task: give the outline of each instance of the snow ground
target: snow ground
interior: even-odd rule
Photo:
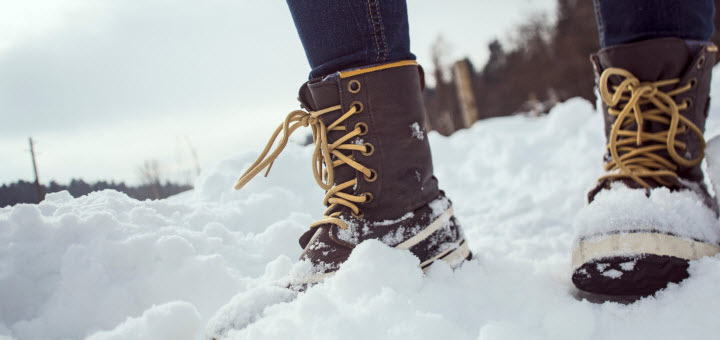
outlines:
[[[203,339],[206,330],[227,323],[250,325],[230,333],[230,338],[243,339],[633,339],[714,338],[720,330],[714,310],[720,302],[720,255],[691,263],[691,278],[628,306],[615,303],[595,304],[573,298],[570,277],[570,250],[573,239],[572,221],[584,205],[586,193],[600,174],[604,140],[601,119],[588,101],[573,99],[556,107],[549,116],[540,118],[517,116],[483,121],[448,138],[430,133],[437,175],[463,225],[475,258],[454,272],[444,265],[435,265],[425,277],[417,266],[419,261],[408,252],[391,249],[378,242],[364,242],[334,277],[292,300],[286,292],[271,285],[290,271],[301,251],[296,239],[322,212],[321,193],[310,172],[311,149],[290,145],[275,164],[269,179],[257,178],[239,193],[230,189],[236,178],[256,156],[259,150],[248,150],[204,173],[193,193],[159,201],[136,201],[118,192],[106,191],[75,199],[66,193],[50,194],[42,204],[0,208],[0,339]],[[720,133],[720,105],[713,103],[707,138]],[[715,76],[713,93],[720,98],[720,74]],[[710,160],[711,171],[720,174],[720,166]],[[707,152],[720,155],[720,142]]]

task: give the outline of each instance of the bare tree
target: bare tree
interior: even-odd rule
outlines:
[[[146,160],[142,164],[138,169],[139,175],[143,184],[149,185],[152,189],[153,195],[155,199],[160,199],[161,195],[160,196],[161,176],[160,169],[158,161],[154,159]]]
[[[459,113],[459,105],[456,99],[457,98],[454,84],[451,78],[446,80],[446,70],[444,64],[449,50],[449,46],[442,36],[438,36],[433,44],[431,48],[432,57],[433,77],[435,81],[435,88],[431,90],[427,90],[424,97],[428,114],[427,118],[431,127],[435,130],[444,135],[449,135],[459,128],[463,127],[463,120]]]

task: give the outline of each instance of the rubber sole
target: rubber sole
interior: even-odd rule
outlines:
[[[425,273],[436,261],[442,261],[447,263],[452,269],[456,269],[465,261],[472,259],[472,253],[469,249],[467,242],[463,239],[458,244],[458,246],[442,253],[431,259],[420,264],[419,266]],[[323,282],[324,280],[333,276],[337,271],[332,271],[330,272],[320,273],[313,276],[303,278],[302,281],[298,280],[292,282],[291,285],[298,286],[303,286],[303,290],[309,286]]]
[[[445,250],[422,262],[419,266],[425,273],[432,264],[440,260],[446,262],[450,267],[454,269],[460,266],[464,261],[472,258],[472,254],[467,243],[463,237]],[[427,242],[430,237],[436,233],[452,220],[453,216],[453,207],[449,207],[429,224],[423,230],[406,240],[393,247],[400,250],[411,250],[415,247],[424,247],[423,242]],[[292,279],[290,283],[290,287],[299,287],[298,290],[304,290],[310,286],[323,282],[327,278],[334,276],[335,270],[328,272],[324,272],[309,276],[301,277]]]
[[[627,305],[634,303],[639,300],[647,296],[637,295],[622,295],[600,294],[592,293],[581,290],[576,288],[571,290],[570,294],[578,301],[587,301],[593,303],[601,304],[607,302],[612,302]]]
[[[643,297],[651,295],[664,288],[670,283],[678,283],[690,276],[687,271],[690,260],[695,260],[705,256],[712,256],[720,252],[719,246],[671,235],[649,232],[630,232],[628,233],[619,233],[581,241],[573,251],[572,259],[573,269],[572,281],[579,290],[594,294],[607,301],[614,301],[609,296]]]
[[[595,294],[616,296],[641,297],[649,296],[666,287],[670,283],[678,283],[687,278],[688,260],[670,256],[660,256],[652,254],[643,254],[636,257],[623,256],[598,259],[584,264],[575,270],[572,276],[572,280],[576,287],[583,291]],[[607,301],[616,301],[610,297],[598,297]]]

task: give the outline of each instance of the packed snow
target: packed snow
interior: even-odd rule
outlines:
[[[612,190],[603,190],[594,199],[593,204],[579,212],[576,218],[576,227],[579,231],[574,242],[579,242],[580,237],[585,238],[614,231],[633,231],[654,230],[713,244],[720,244],[720,224],[714,212],[702,202],[702,198],[692,191],[671,191],[665,188],[656,189],[651,191],[648,197],[643,190],[632,190],[621,184],[615,184]]]
[[[411,135],[419,140],[423,140],[424,138],[424,133],[422,129],[420,127],[419,123],[416,122],[410,125],[411,132]]]
[[[230,189],[236,178],[255,158],[259,150],[246,150],[204,172],[193,191],[165,200],[140,202],[115,191],[105,191],[74,199],[66,192],[51,194],[40,204],[0,208],[0,339],[201,339],[217,333],[231,339],[481,339],[707,339],[720,335],[716,309],[720,301],[720,256],[691,262],[690,279],[629,305],[610,302],[598,304],[575,298],[571,281],[570,254],[574,236],[572,224],[585,204],[587,192],[600,174],[604,142],[601,117],[586,100],[572,99],[555,107],[547,117],[513,116],[482,121],[448,138],[430,132],[436,174],[464,228],[475,258],[454,271],[441,262],[424,274],[418,267],[419,260],[409,252],[393,249],[377,241],[362,242],[335,276],[299,295],[274,285],[299,268],[294,264],[301,251],[297,239],[323,211],[322,193],[311,175],[311,148],[290,144],[274,165],[269,178],[257,178],[239,192]],[[709,144],[709,171],[720,179],[720,142]],[[720,107],[715,100],[708,126],[707,138],[720,133]],[[715,76],[713,92],[720,98],[720,74]],[[708,238],[716,237],[716,231],[707,230]],[[708,218],[692,215],[690,221]],[[633,261],[622,265],[632,270]]]

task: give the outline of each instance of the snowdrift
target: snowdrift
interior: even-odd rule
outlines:
[[[313,180],[310,168],[311,149],[290,145],[273,167],[269,179],[257,178],[239,193],[230,189],[237,176],[254,160],[259,150],[248,150],[204,173],[192,193],[164,200],[141,202],[110,190],[75,199],[65,192],[49,195],[43,203],[0,209],[0,339],[203,339],[206,333],[228,324],[240,329],[228,333],[228,338],[241,339],[636,339],[715,338],[720,331],[715,311],[720,301],[720,256],[692,262],[690,279],[628,306],[615,303],[595,304],[573,298],[570,277],[570,252],[573,240],[572,222],[586,202],[586,193],[600,174],[604,141],[601,117],[586,100],[572,99],[554,108],[548,116],[539,118],[520,116],[485,120],[448,138],[430,133],[437,178],[454,204],[455,213],[463,225],[475,258],[454,271],[440,263],[424,276],[410,252],[391,249],[378,242],[363,242],[334,278],[294,298],[271,284],[289,273],[301,251],[296,239],[322,212],[322,193]],[[713,104],[705,138],[720,134],[720,105]],[[711,172],[720,180],[720,146],[712,142],[708,152]],[[720,98],[720,74],[715,75],[713,94]]]

